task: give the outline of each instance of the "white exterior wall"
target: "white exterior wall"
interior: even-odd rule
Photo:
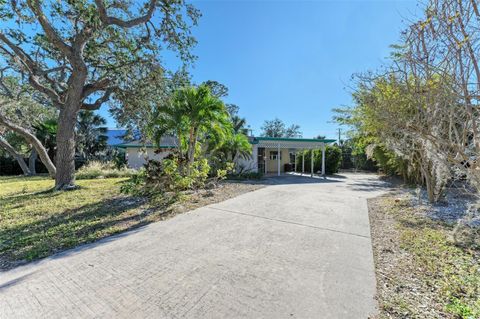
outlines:
[[[258,168],[257,162],[258,156],[258,147],[255,143],[252,146],[252,154],[246,159],[242,158],[238,158],[235,162],[236,162],[236,168],[237,172],[257,172]]]
[[[153,148],[147,148],[144,152],[139,148],[126,148],[126,152],[127,162],[128,167],[135,169],[139,169],[149,160],[160,160],[166,157],[171,153],[170,150],[164,150],[156,155]]]
[[[270,157],[270,152],[278,152],[278,147],[277,149],[273,148],[267,148],[266,150],[267,164],[267,173],[277,173],[278,171],[278,161],[276,160],[271,160]],[[280,172],[284,172],[285,168],[285,164],[290,163],[290,160],[289,149],[280,149],[281,155],[280,168]]]
[[[133,147],[127,147],[126,150],[127,166],[134,169],[139,169],[149,160],[155,160],[159,161],[166,157],[171,153],[170,150],[165,150],[155,155],[153,148],[148,148],[143,151],[139,148]],[[257,145],[252,145],[252,155],[245,159],[243,158],[238,158],[236,161],[236,165],[237,171],[248,172],[257,172],[257,166],[258,150]]]

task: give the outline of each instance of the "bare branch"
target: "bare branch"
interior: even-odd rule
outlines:
[[[90,83],[84,86],[82,97],[85,98],[94,93],[100,91],[105,91],[110,83],[110,79],[106,78],[104,78],[92,83]]]
[[[111,87],[104,92],[104,94],[93,103],[83,103],[81,107],[81,109],[88,110],[96,110],[100,108],[102,104],[108,101],[110,97],[113,92],[113,90]]]
[[[102,0],[95,0],[101,20],[104,24],[109,25],[116,25],[125,28],[130,28],[136,26],[140,24],[145,23],[151,19],[153,15],[157,1],[155,0],[150,0],[148,5],[148,9],[146,14],[140,17],[135,18],[127,21],[114,17],[108,16],[107,10]]]
[[[28,0],[27,2],[29,7],[33,11],[42,27],[46,35],[51,42],[66,56],[70,58],[72,54],[72,48],[64,42],[62,38],[61,38],[45,16],[41,8],[39,0]]]

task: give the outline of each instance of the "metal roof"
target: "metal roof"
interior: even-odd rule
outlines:
[[[293,138],[285,138],[263,137],[254,137],[251,142],[252,144],[256,144],[260,147],[271,148],[279,148],[306,149],[319,148],[326,144],[332,143],[336,141],[332,139],[315,139]]]
[[[178,146],[178,140],[176,137],[172,136],[163,136],[160,140],[160,145],[155,145],[150,142],[146,142],[139,140],[129,141],[131,142],[115,145],[115,147],[124,148],[177,148]]]

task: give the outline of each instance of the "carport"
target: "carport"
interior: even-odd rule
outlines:
[[[295,163],[295,167],[294,171],[298,171],[296,164],[298,151],[311,150],[311,155],[310,174],[313,178],[314,172],[314,158],[313,154],[314,150],[321,149],[322,151],[322,157],[321,174],[325,177],[325,145],[336,141],[335,140],[329,139],[314,139],[292,138],[255,137],[252,142],[257,148],[257,167],[258,171],[265,173],[273,172],[272,167],[276,164],[276,172],[279,177],[282,171],[282,165],[287,163],[284,155],[282,159],[282,154],[286,154],[283,150],[288,150],[289,160],[293,157],[293,162]],[[302,164],[301,171],[302,175],[305,174],[305,161],[304,152],[302,152]]]

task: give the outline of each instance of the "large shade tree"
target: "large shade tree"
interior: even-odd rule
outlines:
[[[83,110],[95,110],[99,108],[112,97],[121,99],[129,89],[129,84],[148,74],[145,70],[160,69],[159,53],[162,48],[174,49],[185,62],[191,60],[190,48],[195,42],[190,33],[191,24],[196,24],[200,12],[182,0],[148,0],[141,4],[126,0],[100,0],[44,1],[36,0],[0,1],[3,2],[0,12],[3,27],[0,33],[0,51],[4,60],[34,88],[46,96],[52,105],[59,110],[58,120],[55,185],[55,189],[68,189],[74,187],[75,128],[78,111]]]
[[[285,123],[281,120],[277,118],[273,120],[266,120],[262,126],[262,136],[268,137],[279,138],[295,138],[302,137],[302,133],[301,133],[299,125],[293,124],[287,127]]]

